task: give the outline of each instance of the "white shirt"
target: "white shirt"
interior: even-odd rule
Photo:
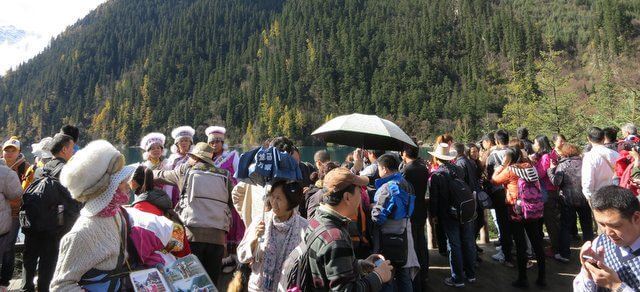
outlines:
[[[604,186],[610,185],[614,184],[613,179],[615,175],[614,169],[615,163],[619,156],[617,152],[610,149],[602,145],[595,145],[590,151],[584,154],[582,165],[582,189],[585,196],[588,199],[599,189]]]

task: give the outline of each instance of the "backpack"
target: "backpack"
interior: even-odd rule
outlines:
[[[64,215],[66,206],[65,202],[70,196],[69,191],[51,174],[40,177],[33,181],[26,189],[22,197],[23,203],[20,210],[20,225],[26,231],[45,232],[56,231],[61,227],[65,225],[65,219]],[[51,173],[59,172],[62,168],[64,164],[59,164]]]
[[[539,219],[543,217],[544,205],[543,198],[539,181],[528,181],[522,178],[518,178],[518,195],[514,210],[516,214],[527,220]]]
[[[226,170],[221,170],[212,166],[194,166],[186,172],[180,200],[175,209],[187,227],[211,228],[228,231],[231,225],[231,211],[229,207],[230,200],[230,196],[228,188],[229,179]]]
[[[309,261],[309,248],[312,244],[320,235],[322,233],[327,230],[326,226],[320,225],[296,247],[289,256],[287,262],[291,261],[290,264],[285,263],[284,268],[284,274],[286,277],[286,292],[294,292],[311,291],[313,287],[312,286],[311,273]]]
[[[449,200],[449,204],[450,208],[449,213],[463,224],[475,220],[476,216],[476,204],[475,193],[471,189],[466,182],[459,178],[446,173],[450,193]]]

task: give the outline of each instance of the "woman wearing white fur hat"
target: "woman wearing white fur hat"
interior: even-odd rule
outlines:
[[[236,180],[233,177],[238,166],[239,162],[239,154],[234,150],[229,151],[226,143],[225,145],[225,140],[226,130],[224,127],[216,126],[211,126],[205,129],[205,133],[207,137],[207,141],[209,145],[213,148],[214,152],[213,159],[216,167],[228,170],[231,176],[234,185],[236,184]]]
[[[172,130],[171,135],[174,140],[174,143],[171,147],[171,154],[168,160],[171,169],[176,169],[180,167],[183,163],[187,162],[189,157],[188,154],[194,144],[193,137],[195,135],[195,131],[192,127],[188,126],[181,126]]]
[[[189,126],[182,126],[172,129],[171,136],[174,140],[174,144],[170,148],[172,153],[167,160],[167,170],[174,170],[180,168],[180,166],[188,161],[189,157],[188,153],[192,150],[194,142],[193,137],[195,134],[195,130]],[[170,195],[173,205],[177,205],[180,195],[177,187],[171,186],[166,192]]]
[[[120,278],[115,277],[109,280],[109,275],[124,271],[128,263],[127,242],[127,219],[120,206],[128,202],[130,189],[128,182],[134,171],[135,166],[125,166],[124,156],[107,141],[99,140],[90,143],[84,148],[76,153],[63,169],[60,176],[60,181],[70,192],[74,199],[84,204],[79,217],[70,231],[62,238],[55,273],[49,289],[53,291],[114,291],[121,286]]]
[[[140,148],[144,149],[143,158],[144,160],[143,165],[150,170],[172,170],[168,160],[163,156],[164,152],[164,147],[166,139],[165,135],[157,132],[152,132],[143,137],[140,143]],[[162,183],[155,183],[154,187],[165,191],[171,199],[174,187],[170,185],[160,184]],[[132,199],[129,203],[133,203]]]

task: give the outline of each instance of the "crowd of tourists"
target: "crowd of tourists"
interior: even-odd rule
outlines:
[[[35,161],[30,165],[18,136],[4,141],[0,171],[0,291],[6,291],[15,269],[15,244],[19,231],[25,235],[22,265],[22,291],[127,291],[133,289],[127,275],[136,270],[165,267],[182,257],[194,254],[220,291],[425,291],[433,280],[458,288],[475,285],[482,262],[477,239],[494,221],[498,238],[492,259],[503,264],[506,270],[514,268],[513,288],[528,288],[527,269],[537,268],[536,287],[547,287],[546,261],[580,261],[581,269],[573,283],[574,291],[640,291],[640,153],[640,139],[634,124],[626,124],[621,129],[592,127],[585,132],[586,148],[568,142],[562,134],[536,136],[531,142],[527,128],[519,128],[514,139],[505,129],[485,134],[479,142],[456,141],[448,134],[437,136],[429,152],[429,159],[420,158],[420,148],[406,145],[402,151],[356,149],[342,162],[333,161],[327,150],[316,151],[313,163],[301,161],[299,148],[288,137],[275,137],[242,154],[227,148],[226,128],[214,125],[205,130],[206,141],[195,143],[196,132],[190,125],[174,128],[169,138],[157,131],[143,136],[139,146],[144,152],[142,162],[126,165],[124,156],[110,143],[100,139],[79,147],[80,130],[68,124],[57,133],[30,146]],[[429,278],[429,242],[450,262],[450,276],[443,279]],[[578,240],[584,242],[579,255],[571,255],[571,243]],[[221,288],[224,273],[233,274],[231,283]]]

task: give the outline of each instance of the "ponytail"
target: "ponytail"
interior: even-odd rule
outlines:
[[[147,168],[143,165],[139,165],[136,169],[132,178],[133,182],[134,180],[139,187],[134,190],[135,194],[139,194],[147,192],[153,190],[154,186],[154,180],[153,171]]]

